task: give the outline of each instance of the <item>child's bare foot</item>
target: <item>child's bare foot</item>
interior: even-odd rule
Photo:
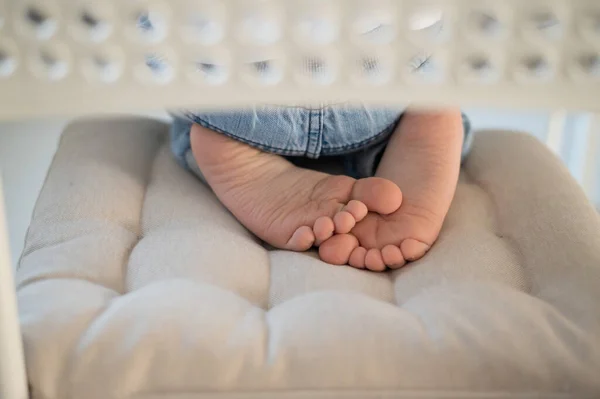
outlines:
[[[329,239],[336,233],[341,234],[348,233],[366,216],[368,211],[389,215],[401,206],[402,195],[397,185],[383,178],[373,178],[357,180],[344,176],[335,176],[296,167],[282,157],[262,152],[247,145],[195,124],[191,132],[192,150],[197,163],[207,181],[220,200],[241,223],[260,238],[275,247],[297,251],[304,251]]]
[[[420,259],[431,248],[438,236],[454,195],[458,178],[463,137],[463,127],[460,111],[422,114],[407,113],[391,139],[377,171],[376,175],[390,180],[399,185],[403,193],[403,203],[398,210],[388,215],[382,215],[371,213],[354,228],[350,234],[342,234],[331,238],[320,247],[320,255],[322,260],[335,264],[346,264],[375,271],[384,271],[386,267],[399,268],[409,261]]]

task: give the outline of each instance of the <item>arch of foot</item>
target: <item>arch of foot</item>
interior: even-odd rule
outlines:
[[[568,174],[540,143],[520,135],[500,133],[478,136],[439,242],[423,260],[393,273],[379,274],[323,264],[315,255],[266,249],[223,208],[209,190],[172,160],[165,141],[167,126],[150,120],[83,121],[68,127],[37,205],[18,272],[20,313],[26,346],[27,365],[33,392],[47,398],[79,397],[102,398],[157,392],[209,392],[294,389],[325,390],[331,389],[545,391],[600,388],[594,371],[600,364],[600,320],[594,311],[598,302],[600,221]],[[552,216],[569,213],[569,220]]]

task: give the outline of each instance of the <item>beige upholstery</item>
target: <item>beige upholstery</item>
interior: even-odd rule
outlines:
[[[34,212],[18,274],[18,294],[28,372],[34,398],[52,399],[169,398],[247,398],[422,397],[552,397],[567,393],[594,396],[600,392],[600,219],[566,169],[534,137],[504,132],[481,132],[477,137],[440,240],[425,259],[394,273],[378,274],[324,264],[313,255],[267,250],[235,220],[203,184],[176,164],[169,153],[166,124],[133,118],[76,122],[66,130]]]

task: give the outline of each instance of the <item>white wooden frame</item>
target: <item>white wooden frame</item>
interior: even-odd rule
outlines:
[[[28,395],[22,340],[17,310],[16,297],[13,275],[13,268],[9,248],[9,237],[7,227],[1,176],[0,174],[0,399],[26,399]]]
[[[600,109],[600,2],[594,0],[182,0],[0,0],[0,118],[20,118],[47,115],[137,111],[150,108],[223,107],[259,101],[274,104],[335,102],[344,99],[391,104],[408,103],[447,105],[460,97],[461,105],[560,108],[572,110]],[[137,29],[139,15],[149,15],[151,30]],[[270,26],[269,35],[253,35],[250,27]],[[223,35],[204,35],[217,25]],[[373,36],[372,31],[388,33]]]

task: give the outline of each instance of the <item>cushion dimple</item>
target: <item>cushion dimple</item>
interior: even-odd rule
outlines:
[[[326,290],[340,290],[361,293],[384,302],[394,303],[394,295],[389,275],[385,273],[373,273],[348,267],[334,266],[325,263],[320,260],[315,252],[307,254],[293,253],[282,251],[271,251],[270,255],[271,261],[270,307],[276,306],[292,298],[309,293]]]
[[[464,281],[473,281],[501,283],[527,293],[530,289],[529,277],[515,243],[503,237],[498,237],[494,206],[489,197],[480,187],[470,183],[468,176],[462,176],[452,205],[439,237],[427,256],[393,273],[395,295],[399,305],[423,290],[436,285]]]
[[[269,285],[269,258],[266,250],[249,237],[230,231],[222,226],[206,223],[203,228],[161,229],[147,235],[140,241],[132,252],[127,269],[127,291],[135,291],[149,284],[175,278],[183,278],[193,281],[208,283],[227,289],[245,298],[255,305],[266,308]]]
[[[421,396],[426,399],[464,391],[460,397],[484,397],[501,392],[550,394],[600,392],[596,371],[600,369],[600,222],[577,185],[541,144],[520,135],[498,132],[477,136],[439,240],[423,259],[391,273],[375,273],[325,264],[312,252],[302,254],[264,248],[218,201],[211,190],[175,163],[167,148],[165,124],[141,119],[78,122],[67,129],[37,204],[17,278],[21,283],[18,292],[29,379],[33,394],[46,399],[152,397],[219,397],[236,394],[285,397],[309,392],[311,397],[327,397],[341,393]]]
[[[208,187],[201,184],[190,174],[176,164],[167,147],[163,146],[158,152],[152,166],[148,186],[141,213],[141,223],[144,236],[132,251],[127,267],[126,284],[129,292],[158,281],[174,278],[184,278],[200,282],[210,283],[230,290],[263,308],[267,306],[269,275],[269,262],[267,251],[258,244],[258,240],[239,224],[235,219],[218,201]]]
[[[489,196],[489,194],[478,185],[473,182],[469,175],[462,173],[460,176],[459,181],[451,207],[444,223],[445,228],[457,226],[464,228],[480,227],[485,229],[494,230],[497,224],[497,219],[494,210],[494,205]]]
[[[432,286],[463,281],[495,282],[503,284],[523,292],[529,292],[528,278],[518,255],[506,241],[499,238],[494,233],[484,229],[475,229],[463,230],[451,228],[443,231],[439,239],[426,257],[399,270],[393,272],[394,289],[397,302],[401,304],[420,292]],[[476,239],[477,245],[472,244]]]
[[[22,256],[17,277],[17,286],[23,286],[37,280],[49,278],[63,277],[78,278],[91,281],[121,293],[124,292],[123,281],[123,264],[127,261],[130,252],[138,240],[138,236],[129,230],[117,225],[101,221],[95,222],[67,222],[55,224],[52,230],[54,234],[47,234],[55,240],[45,239],[46,243],[40,248]],[[72,234],[63,234],[70,231]],[[73,230],[78,232],[73,235]]]

